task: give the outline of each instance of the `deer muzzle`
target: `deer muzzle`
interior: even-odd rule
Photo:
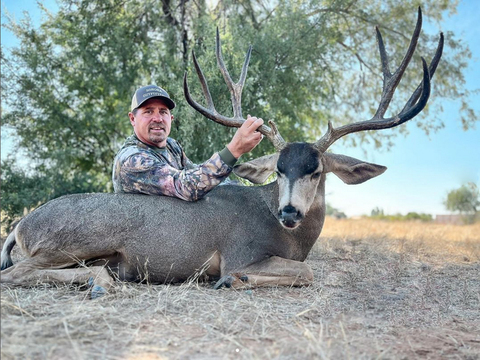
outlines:
[[[287,205],[282,209],[280,209],[278,213],[279,219],[283,227],[290,229],[293,229],[299,226],[304,217],[304,216],[301,212],[291,205]]]

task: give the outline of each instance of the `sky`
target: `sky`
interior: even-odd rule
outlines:
[[[359,185],[347,185],[333,175],[327,176],[326,193],[326,201],[349,217],[370,214],[371,210],[378,207],[388,214],[415,212],[435,215],[450,213],[444,207],[443,202],[448,192],[459,187],[466,182],[473,182],[480,186],[480,123],[475,128],[464,132],[458,119],[459,103],[445,99],[436,99],[443,102],[443,116],[445,127],[437,132],[427,136],[423,131],[419,130],[414,120],[407,123],[408,135],[396,137],[395,144],[390,151],[375,149],[371,147],[357,148],[345,147],[340,143],[335,143],[331,148],[332,152],[349,156],[387,166],[387,171],[380,176]],[[480,0],[466,0],[460,2],[456,14],[444,19],[438,31],[452,31],[468,45],[473,55],[468,69],[465,74],[467,81],[466,87],[472,91],[480,87],[480,26],[477,21],[480,10]],[[23,12],[27,10],[35,26],[41,23],[41,13],[33,0],[2,0],[2,23],[6,21],[4,14],[5,9],[18,20],[23,18]],[[12,149],[12,133],[2,129],[1,157],[3,160]],[[1,32],[2,48],[7,49],[18,44],[14,36],[2,27]],[[480,115],[480,93],[472,96],[470,105]],[[45,7],[53,12],[57,7],[55,0],[44,0]],[[428,14],[424,14],[424,19],[428,20]]]

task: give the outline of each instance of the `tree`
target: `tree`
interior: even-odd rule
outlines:
[[[405,52],[415,18],[416,1],[390,1],[305,0],[301,1],[273,0],[218,1],[213,8],[208,1],[168,0],[157,1],[133,0],[63,0],[56,14],[49,14],[45,8],[46,20],[35,29],[28,17],[19,22],[11,20],[4,25],[20,40],[20,46],[6,53],[2,50],[2,125],[16,130],[18,150],[24,150],[30,159],[30,168],[24,175],[31,178],[54,176],[55,182],[43,181],[36,185],[43,202],[64,192],[111,191],[111,166],[114,155],[124,138],[132,132],[127,116],[129,100],[137,86],[154,83],[165,87],[178,103],[171,136],[180,139],[189,157],[198,162],[203,161],[229,141],[234,131],[205,120],[183,102],[182,78],[186,69],[194,97],[202,101],[200,86],[192,70],[190,51],[194,49],[209,82],[211,92],[219,112],[231,115],[229,95],[216,64],[214,52],[215,24],[220,27],[225,60],[233,78],[238,77],[247,46],[252,43],[254,49],[243,97],[244,112],[276,121],[284,137],[289,141],[311,141],[318,138],[330,119],[337,126],[356,120],[359,114],[371,114],[381,88],[379,60],[373,26],[379,24],[393,62],[398,62]],[[468,94],[464,88],[464,72],[470,52],[453,34],[446,34],[449,56],[444,57],[437,71],[428,112],[432,120],[422,125],[426,130],[442,126],[440,102],[435,97],[462,98],[461,119],[466,129],[477,119],[468,105]],[[419,82],[421,70],[419,56],[432,57],[439,36],[423,32],[416,54],[392,105],[393,112],[400,107]],[[441,22],[446,11],[455,11],[456,2],[427,0],[422,6],[429,20]],[[372,141],[378,146],[390,146],[392,135],[368,132],[348,137],[352,145]],[[249,157],[255,157],[271,151],[269,143],[263,142]],[[5,194],[17,190],[2,185],[2,202],[9,201]],[[2,177],[15,176],[13,168]],[[39,202],[35,197],[29,205]],[[25,186],[33,186],[30,180]]]
[[[451,211],[457,211],[463,214],[470,215],[476,215],[478,211],[478,207],[480,206],[480,193],[478,188],[476,184],[470,182],[461,186],[461,187],[455,190],[451,190],[447,195],[446,199],[444,200],[444,204],[447,209]]]
[[[375,208],[371,210],[371,217],[380,217],[384,216],[384,210],[379,208],[380,207],[375,207]]]

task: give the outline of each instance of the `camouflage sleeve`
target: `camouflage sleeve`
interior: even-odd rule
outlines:
[[[140,193],[152,195],[163,195],[175,197],[188,201],[196,201],[204,196],[230,174],[232,168],[223,162],[218,153],[216,153],[208,160],[200,165],[195,165],[190,162],[192,168],[187,168],[183,170],[179,170],[153,157],[146,153],[136,153],[125,160],[121,166],[120,173],[120,182],[124,192],[133,193]]]
[[[198,165],[194,163],[188,158],[182,148],[182,162],[185,169],[194,169],[199,166]]]

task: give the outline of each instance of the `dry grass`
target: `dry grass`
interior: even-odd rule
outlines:
[[[277,288],[236,291],[226,289],[214,291],[209,284],[188,283],[178,286],[154,286],[119,283],[111,294],[94,301],[87,300],[87,292],[73,286],[40,286],[33,288],[2,286],[1,359],[218,359],[229,358],[252,359],[463,359],[480,359],[480,225],[461,226],[409,223],[391,223],[368,220],[328,220],[321,238],[307,260],[314,270],[315,284],[307,288]]]
[[[422,261],[428,258],[430,262],[437,260],[441,264],[448,262],[480,262],[480,223],[465,226],[443,224],[414,222],[397,222],[381,221],[365,218],[358,220],[336,220],[332,218],[327,218],[321,238],[332,240],[353,241],[375,243],[385,241],[391,251],[397,253],[407,253]]]

